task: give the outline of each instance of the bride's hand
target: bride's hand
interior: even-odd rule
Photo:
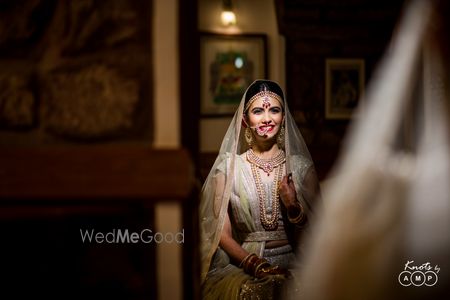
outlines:
[[[290,179],[291,175],[289,175],[291,174],[284,176],[279,185],[279,192],[280,198],[285,207],[288,208],[292,206],[295,206],[297,202],[296,196],[296,192],[294,184],[292,180]]]
[[[282,275],[287,279],[292,278],[292,275],[289,270],[281,268],[282,267],[269,265],[269,266],[261,268],[258,271],[255,275],[256,278],[262,278],[266,277],[270,275]]]

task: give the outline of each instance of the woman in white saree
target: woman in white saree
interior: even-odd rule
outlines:
[[[320,192],[317,178],[313,163],[302,137],[289,111],[282,89],[274,81],[258,80],[251,84],[245,93],[223,140],[219,154],[203,186],[200,213],[202,276],[203,298],[208,299],[274,299],[281,295],[282,287],[286,279],[291,277],[290,269],[294,261],[299,235],[304,231],[316,197]]]

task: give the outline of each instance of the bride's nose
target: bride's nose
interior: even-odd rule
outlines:
[[[262,122],[263,124],[267,125],[271,123],[272,121],[268,115],[269,114],[265,114],[264,118]]]

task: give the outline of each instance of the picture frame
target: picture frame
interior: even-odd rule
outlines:
[[[365,79],[365,63],[364,59],[356,58],[328,58],[325,63],[325,76],[326,80],[325,89],[325,119],[349,119],[352,117],[353,111],[357,106],[364,93]]]
[[[200,85],[201,107],[201,115],[207,117],[214,117],[234,114],[246,89],[254,80],[259,79],[266,78],[268,72],[267,61],[267,36],[264,34],[237,34],[229,35],[205,32],[201,32],[200,37]]]

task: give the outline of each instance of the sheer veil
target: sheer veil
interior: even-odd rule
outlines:
[[[210,265],[214,253],[218,246],[226,215],[234,177],[230,175],[235,173],[236,161],[237,156],[245,152],[248,148],[244,136],[244,132],[242,124],[245,98],[247,90],[242,97],[239,106],[229,126],[221,145],[220,151],[210,172],[201,190],[200,215],[201,247],[201,280],[204,281]],[[309,193],[307,186],[299,184],[300,180],[295,180],[296,176],[305,176],[305,174],[299,174],[294,157],[302,156],[305,160],[310,162],[310,166],[309,171],[314,169],[310,155],[300,132],[294,120],[289,111],[285,97],[284,96],[285,127],[286,174],[292,173],[296,190],[297,197],[308,214],[312,204],[304,197],[305,193]],[[316,172],[311,172],[314,177]]]

